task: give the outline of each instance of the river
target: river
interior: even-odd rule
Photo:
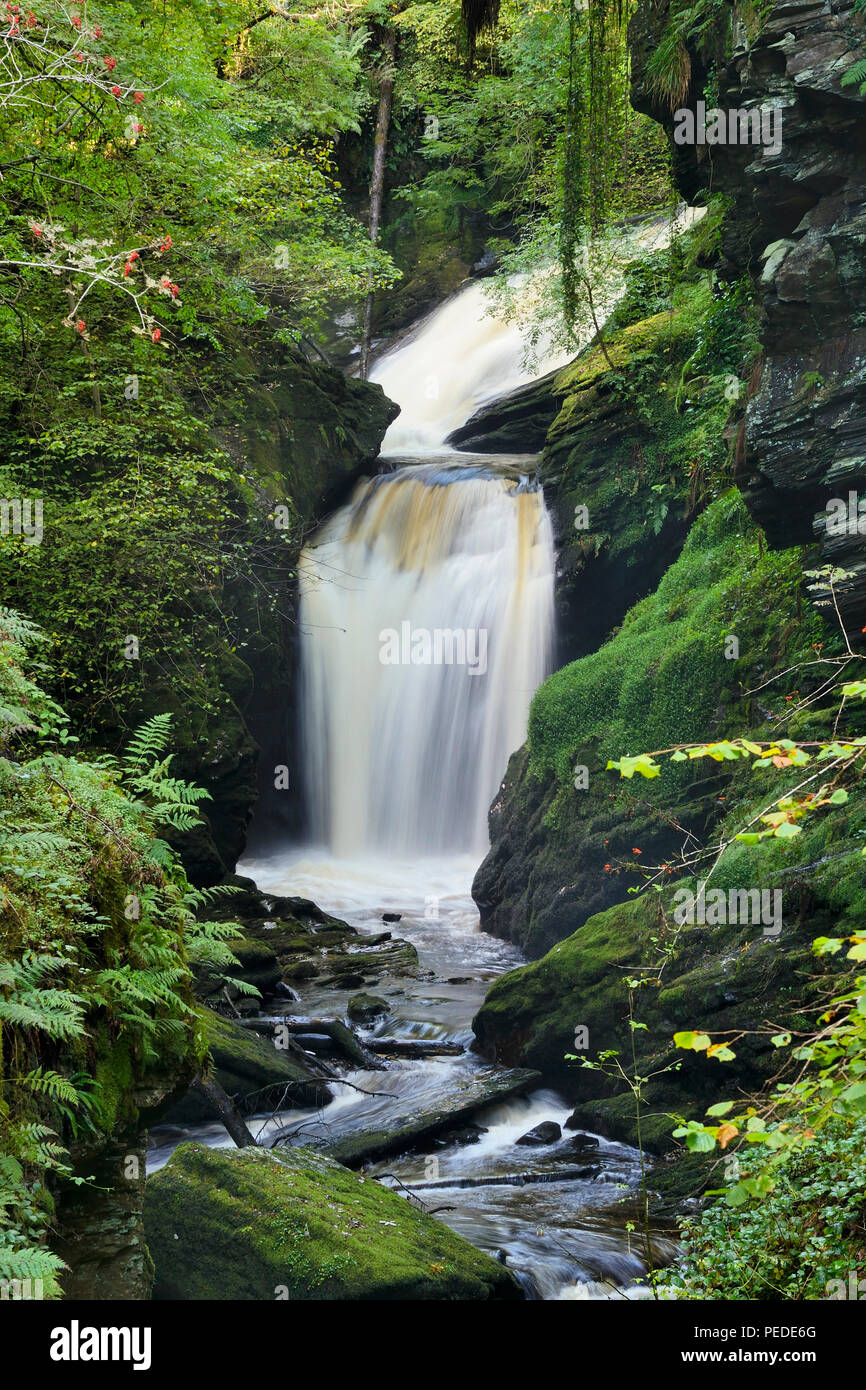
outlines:
[[[384,442],[380,473],[359,483],[351,500],[314,534],[300,560],[300,706],[309,843],[246,859],[238,868],[266,892],[307,897],[367,935],[383,931],[383,912],[400,916],[391,929],[417,947],[420,978],[383,977],[375,987],[389,1007],[366,1034],[464,1043],[460,1056],[389,1063],[386,1071],[350,1072],[324,1111],[291,1111],[249,1123],[260,1142],[286,1142],[388,1128],[396,1118],[428,1110],[488,1065],[471,1051],[471,1021],[494,977],[522,963],[519,950],[482,932],[470,891],[473,875],[487,848],[486,817],[511,753],[524,741],[531,695],[552,668],[555,557],[551,525],[532,457],[464,455],[443,442],[479,405],[528,379],[520,329],[486,315],[482,285],[472,281],[377,365],[372,375],[402,407]],[[646,1263],[635,1231],[639,1154],[596,1135],[581,1139],[565,1128],[558,1142],[523,1146],[516,1141],[545,1120],[563,1127],[572,1107],[560,1093],[539,1089],[481,1111],[470,1134],[367,1167],[473,1242],[508,1263],[532,1299],[639,1297]],[[350,993],[314,984],[301,985],[301,1004],[283,1006],[308,1015],[343,1017]],[[165,1162],[180,1135],[152,1132],[150,1169]],[[231,1142],[220,1125],[201,1125],[181,1136],[221,1146]],[[542,344],[536,370],[539,375],[567,360]],[[664,1262],[673,1247],[659,1234],[655,1254]]]

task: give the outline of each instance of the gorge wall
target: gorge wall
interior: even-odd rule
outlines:
[[[676,178],[685,199],[723,194],[720,243],[696,258],[716,269],[716,302],[747,277],[757,306],[759,351],[743,353],[733,372],[739,401],[722,406],[725,362],[685,365],[678,395],[728,446],[722,470],[712,455],[703,461],[716,497],[654,592],[622,618],[611,610],[631,588],[629,603],[651,589],[702,500],[699,456],[690,439],[692,484],[683,518],[682,496],[638,490],[635,511],[614,505],[575,582],[565,577],[582,536],[563,543],[559,591],[571,626],[589,630],[591,653],[555,674],[534,697],[527,746],[514,756],[490,815],[491,848],[472,889],[486,927],[543,959],[496,982],[474,1024],[480,1050],[505,1062],[540,1066],[578,1099],[580,1123],[635,1141],[634,1105],[594,1074],[565,1061],[579,1023],[589,1027],[589,1050],[630,1050],[629,1001],[623,974],[664,964],[661,989],[639,992],[636,1006],[646,1027],[634,1035],[641,1071],[664,1073],[649,1086],[644,1142],[669,1148],[672,1114],[691,1114],[712,1089],[712,1064],[677,1053],[670,1040],[677,1028],[750,1029],[768,1017],[794,1020],[816,986],[807,944],[820,930],[840,931],[855,918],[865,892],[853,814],[847,827],[827,820],[786,848],[729,851],[716,882],[726,889],[770,885],[783,891],[783,928],[775,941],[753,924],[692,927],[671,941],[667,877],[688,873],[689,848],[730,836],[786,786],[705,761],[647,782],[605,772],[607,760],[691,741],[748,733],[755,737],[818,737],[831,731],[834,711],[813,700],[808,663],[842,650],[841,633],[805,592],[803,570],[831,561],[853,573],[841,600],[849,636],[864,620],[863,539],[827,537],[823,521],[827,502],[863,485],[863,211],[866,175],[855,126],[864,116],[857,88],[840,86],[862,36],[862,20],[848,6],[776,4],[752,39],[735,11],[732,48],[721,31],[700,53],[689,47],[690,86],[681,106],[783,105],[783,143],[778,156],[743,146],[673,147]],[[632,398],[663,397],[687,353],[671,363],[661,347],[644,371],[616,358],[612,368],[592,350],[554,384],[564,406],[548,431],[542,459],[555,512],[565,519],[573,501],[599,499],[559,492],[568,443],[605,462],[605,486],[624,471],[622,443],[600,403],[630,378]],[[673,109],[655,94],[646,68],[670,19],[668,7],[646,5],[632,21],[633,103],[673,130]],[[657,553],[629,576],[627,540],[642,509],[645,532],[658,496],[680,506],[677,532],[665,514]],[[752,1039],[724,1078],[749,1090],[773,1074],[772,1048]],[[600,380],[593,394],[573,389],[594,353]],[[632,900],[650,864],[661,871],[660,889]],[[723,641],[737,635],[740,657],[726,660]],[[613,633],[599,648],[598,626],[608,617]],[[671,451],[656,414],[652,437]]]

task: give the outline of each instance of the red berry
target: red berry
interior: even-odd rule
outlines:
[[[161,338],[161,330],[158,328],[154,328],[152,335],[152,339],[154,343],[158,343]]]
[[[76,324],[76,328],[79,333],[84,333],[86,326],[84,319],[79,319]]]
[[[117,64],[117,60],[112,56],[104,57],[104,63],[109,72],[113,71]]]
[[[139,104],[143,102],[145,98],[144,93],[140,91],[135,91],[133,98],[135,102]]]
[[[111,93],[118,99],[122,96],[122,91],[121,87],[115,84],[111,89]]]

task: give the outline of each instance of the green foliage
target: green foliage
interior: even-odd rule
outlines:
[[[605,761],[623,756],[635,757],[649,747],[665,748],[698,737],[720,706],[730,706],[730,718],[753,682],[752,662],[764,665],[763,626],[769,612],[800,586],[800,568],[797,552],[767,553],[737,494],[733,492],[712,504],[693,526],[680,557],[665,575],[655,593],[632,608],[618,633],[599,651],[557,672],[536,692],[529,716],[529,752],[535,771],[555,770],[564,786],[569,785],[572,764],[592,740]],[[725,659],[725,635],[737,633],[743,655],[739,663]],[[804,615],[803,644],[819,634],[820,626],[814,615]],[[677,766],[669,771],[681,781],[688,777]],[[646,784],[649,796],[659,779]],[[786,683],[782,680],[778,698],[783,699]]]
[[[729,0],[674,0],[666,23],[647,65],[647,83],[650,91],[673,111],[682,106],[688,94],[692,76],[690,49],[706,59],[722,54],[729,41],[732,11]]]
[[[672,1291],[677,1299],[750,1300],[818,1300],[830,1297],[848,1297],[851,1274],[856,1285],[864,1274],[866,1155],[866,1121],[834,1121],[811,1144],[791,1156],[772,1191],[763,1200],[742,1205],[716,1201],[698,1217],[687,1220],[682,1226],[683,1260],[661,1278],[661,1287]],[[741,1152],[730,1166],[736,1173],[727,1190],[760,1180],[762,1160],[757,1149]]]
[[[163,756],[171,731],[169,717],[156,717],[135,733],[125,758],[100,757],[88,763],[61,750],[67,724],[58,706],[44,696],[29,671],[41,639],[32,624],[7,611],[0,615],[0,702],[12,719],[0,728],[0,790],[0,1154],[0,1278],[42,1278],[46,1297],[57,1295],[61,1263],[43,1247],[58,1185],[78,1180],[66,1151],[71,1138],[113,1131],[120,1118],[114,1107],[131,1104],[130,1087],[116,1095],[92,1081],[108,1057],[124,1058],[136,1075],[200,1065],[203,1049],[191,993],[189,959],[198,956],[224,966],[234,963],[226,941],[238,933],[233,923],[198,923],[195,916],[215,894],[192,890],[179,863],[159,834],[159,826],[189,822],[202,793],[169,774],[170,757]]]

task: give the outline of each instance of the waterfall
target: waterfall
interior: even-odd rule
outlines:
[[[406,343],[379,364],[375,375],[402,409],[385,442],[390,448],[411,446],[397,470],[360,483],[351,501],[320,529],[300,559],[301,711],[306,798],[312,835],[339,857],[381,853],[432,856],[459,851],[483,856],[487,844],[486,816],[511,754],[524,741],[530,697],[549,671],[552,648],[554,551],[551,525],[541,491],[530,482],[531,459],[476,457],[442,449],[442,441],[482,399],[512,388],[523,378],[523,344],[516,329],[486,315],[482,287],[472,283],[428,318]]]
[[[571,360],[575,351],[554,350],[545,336],[536,344],[533,355],[536,369],[529,371],[526,365],[526,334],[516,322],[507,322],[488,311],[490,306],[483,281],[471,281],[429,316],[407,342],[377,361],[369,379],[381,384],[386,394],[401,406],[401,413],[387,431],[382,447],[384,453],[405,452],[424,453],[437,448],[483,404]]]
[[[530,697],[549,669],[553,613],[553,539],[542,493],[488,464],[412,465],[359,485],[352,500],[320,532],[301,559],[301,626],[302,716],[308,798],[316,839],[341,856],[375,851],[427,855],[454,850],[485,852],[487,811],[512,752],[524,739]]]

